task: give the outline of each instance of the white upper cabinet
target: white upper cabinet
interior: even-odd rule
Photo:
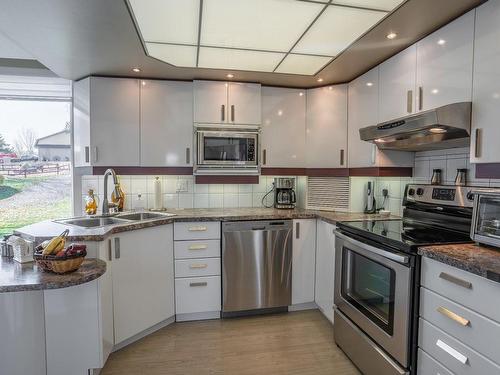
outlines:
[[[414,154],[410,152],[393,151],[391,150],[382,151],[377,148],[375,144],[360,140],[359,128],[376,125],[378,121],[379,103],[379,66],[368,72],[349,83],[348,89],[348,163],[350,168],[376,167],[412,167],[414,164]]]
[[[228,82],[210,81],[194,81],[194,123],[231,124],[247,124],[256,125],[261,124],[261,84],[255,84]]]
[[[415,112],[415,97],[416,67],[416,45],[412,45],[406,49],[379,65],[379,122],[389,121]]]
[[[347,156],[346,152],[347,146],[347,85],[336,85],[320,88],[307,90],[306,123],[306,166],[309,168],[345,168],[347,165]]]
[[[74,145],[73,149],[74,157],[73,156],[75,168],[76,167],[90,166],[90,79],[88,78],[73,83],[73,137]]]
[[[473,10],[438,30],[417,43],[416,111],[432,109],[455,102],[471,101],[472,95],[473,51],[474,27],[474,17],[475,11]]]
[[[476,9],[475,43],[474,50],[474,74],[473,97],[471,150],[471,163],[500,163],[500,149],[497,142],[500,138],[500,127],[498,123],[500,115],[500,1],[489,1]]]
[[[262,159],[262,166],[267,167],[305,167],[305,145],[306,123],[306,96],[304,90],[269,87],[262,87],[262,131],[261,135]]]
[[[141,166],[170,166],[175,167],[192,166],[193,122],[193,84],[189,82],[183,82],[152,80],[141,81]]]

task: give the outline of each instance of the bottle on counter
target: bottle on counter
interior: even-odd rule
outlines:
[[[85,213],[88,215],[94,215],[97,213],[98,203],[98,197],[94,195],[94,193],[93,189],[89,189],[87,195],[85,199]]]
[[[121,185],[118,178],[118,183],[116,187],[117,188],[119,192],[119,196],[117,198],[114,189],[111,195],[111,200],[115,205],[116,203],[119,212],[122,212],[124,208],[125,199],[125,195],[121,187]]]

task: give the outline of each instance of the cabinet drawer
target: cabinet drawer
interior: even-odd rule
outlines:
[[[220,226],[220,222],[175,222],[174,225],[174,240],[187,240],[210,239],[220,239],[221,232]]]
[[[183,314],[203,312],[220,311],[221,307],[221,276],[211,276],[209,277],[203,277],[176,279],[175,281],[176,307],[176,314]]]
[[[500,300],[500,284],[487,279],[431,259],[424,257],[422,259],[422,273],[421,284],[428,289],[433,291],[465,306],[495,321],[500,322],[500,310],[496,304],[490,302]]]
[[[175,278],[189,277],[210,276],[220,276],[221,272],[220,258],[202,258],[198,259],[191,259],[175,260]]]
[[[421,288],[420,315],[426,320],[459,340],[493,361],[500,365],[500,332],[500,324],[451,301],[435,293],[424,288]]]
[[[453,374],[424,351],[420,349],[418,351],[418,356],[417,371],[418,375],[453,375]]]
[[[491,361],[457,340],[443,331],[421,318],[419,330],[419,346],[425,351],[429,353],[433,353],[433,357],[456,375],[477,375],[481,374],[496,375],[500,375],[500,368]]]
[[[174,247],[175,259],[182,259],[214,257],[221,257],[221,251],[220,240],[202,240],[200,241],[174,241]]]

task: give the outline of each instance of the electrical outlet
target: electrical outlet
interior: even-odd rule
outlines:
[[[177,181],[177,186],[176,191],[179,192],[187,192],[188,190],[188,181],[183,179],[181,179]]]

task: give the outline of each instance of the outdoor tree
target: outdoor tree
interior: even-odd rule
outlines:
[[[11,147],[10,146],[5,140],[1,134],[0,136],[0,153],[9,153],[13,152]]]
[[[30,155],[34,154],[35,148],[35,144],[37,137],[33,129],[29,128],[24,128],[18,132],[18,135],[15,141],[14,146],[16,152],[19,156],[27,154]]]

